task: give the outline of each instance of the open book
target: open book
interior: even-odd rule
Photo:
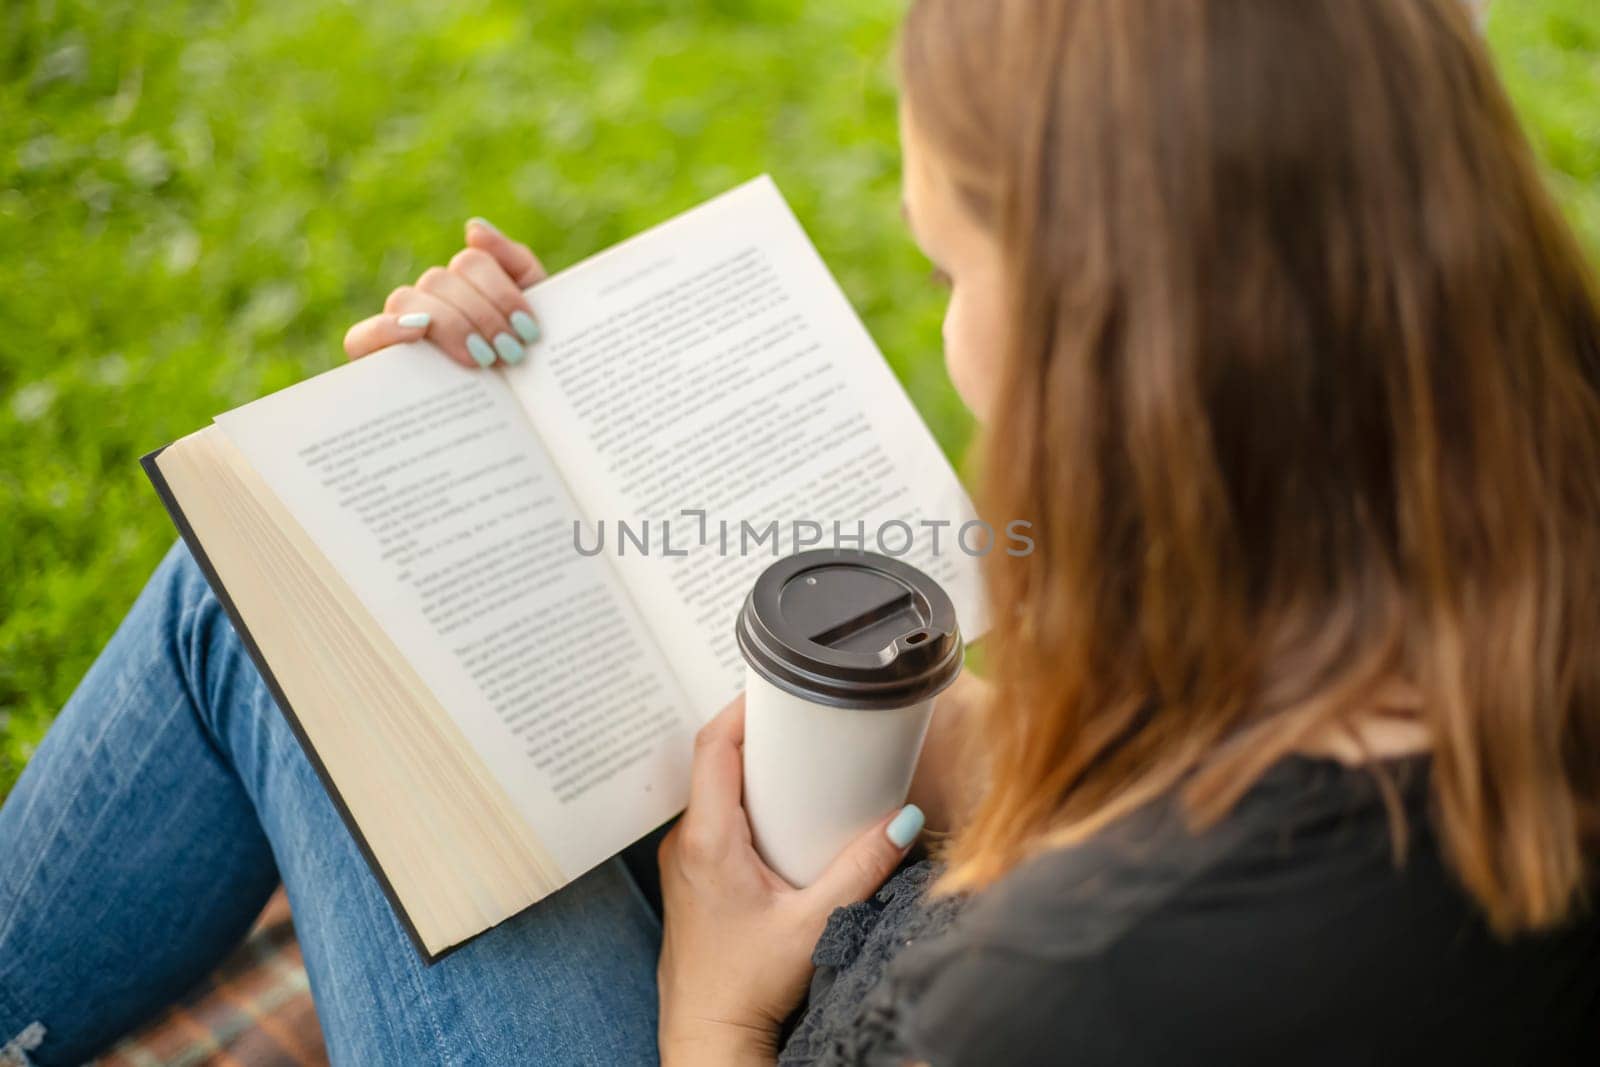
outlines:
[[[144,459],[144,465],[420,951],[430,959],[540,900],[671,818],[685,806],[693,732],[741,690],[744,670],[733,636],[736,613],[754,577],[780,553],[837,544],[901,554],[946,585],[969,637],[981,631],[977,559],[956,543],[972,507],[934,441],[770,179],[761,177],[534,286],[527,294],[544,331],[523,365],[486,371],[463,369],[426,342],[395,346],[242,407]]]

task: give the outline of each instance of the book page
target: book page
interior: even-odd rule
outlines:
[[[572,551],[569,528],[579,512],[500,374],[462,369],[425,342],[394,347],[220,416],[215,421],[367,608],[456,723],[568,880],[600,862],[682,809],[693,727],[688,704],[606,561]]]
[[[615,566],[676,672],[697,715],[710,716],[743,688],[743,663],[733,639],[735,616],[756,576],[777,557],[808,547],[862,548],[900,557],[934,576],[950,594],[968,640],[984,631],[976,551],[989,544],[951,467],[771,180],[760,177],[528,290],[545,334],[528,361],[506,375],[588,519],[572,536],[573,552],[595,550]]]

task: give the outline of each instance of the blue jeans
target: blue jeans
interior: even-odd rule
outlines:
[[[58,719],[0,811],[0,1047],[36,1023],[45,1034],[30,1054],[35,1065],[78,1064],[180,996],[235,947],[279,881],[286,885],[324,1035],[335,1064],[628,1064],[655,1061],[659,921],[623,865],[615,859],[515,919],[497,927],[432,966],[423,965],[195,563],[181,544],[168,555]]]

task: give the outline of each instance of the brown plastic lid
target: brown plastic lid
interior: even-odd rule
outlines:
[[[821,549],[796,554],[775,562],[760,575],[746,599],[736,625],[737,642],[748,664],[773,685],[811,701],[832,706],[869,709],[899,708],[924,700],[947,687],[961,673],[963,645],[951,599],[933,578],[903,561],[864,551]]]

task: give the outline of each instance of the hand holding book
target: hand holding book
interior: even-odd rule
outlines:
[[[542,333],[523,291],[548,276],[537,256],[527,246],[508,237],[483,218],[473,218],[466,225],[466,246],[452,257],[447,267],[432,266],[421,274],[415,284],[395,288],[387,298],[383,311],[353,325],[344,338],[345,353],[353,360],[392,345],[428,339],[455,361],[467,367],[488,367],[498,358],[509,366],[523,361],[527,346],[538,340]]]

